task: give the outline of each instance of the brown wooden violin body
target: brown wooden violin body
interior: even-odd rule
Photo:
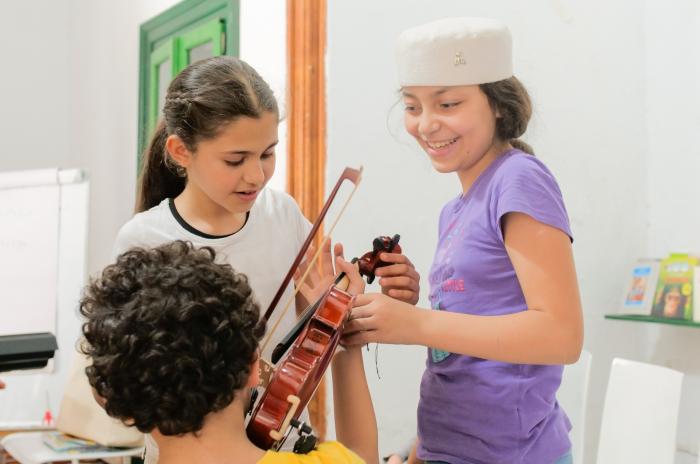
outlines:
[[[247,428],[247,433],[252,442],[264,449],[269,449],[284,438],[291,422],[297,419],[313,395],[331,360],[340,340],[342,329],[350,313],[353,297],[333,284],[322,298],[317,309],[287,355],[278,365],[265,392],[253,413]]]
[[[305,311],[306,321],[302,315],[303,326],[291,345],[286,354],[274,368],[265,362],[261,369],[262,376],[266,370],[269,377],[262,383],[268,383],[253,412],[247,427],[247,435],[254,444],[264,449],[279,449],[291,429],[290,425],[298,424],[297,420],[311,398],[330,363],[342,336],[344,326],[350,314],[354,297],[346,292],[348,280],[342,273],[335,282],[315,304]],[[381,252],[401,252],[398,245],[399,235],[392,237],[380,237],[374,240],[374,250],[367,253],[358,260],[360,274],[366,277],[369,283],[374,279],[375,268],[389,264],[378,259]]]

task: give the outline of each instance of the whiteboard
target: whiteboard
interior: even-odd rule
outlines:
[[[89,187],[83,170],[45,170],[8,172],[0,173],[0,239],[0,335],[40,332],[50,332],[56,334],[58,349],[48,369],[0,374],[7,386],[0,394],[0,429],[40,426],[46,410],[50,410],[55,420],[80,330],[78,303],[86,278],[87,227]]]

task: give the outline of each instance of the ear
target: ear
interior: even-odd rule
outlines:
[[[91,388],[92,393],[93,397],[99,405],[101,407],[104,409],[106,404],[107,400],[98,393],[95,388]]]
[[[260,354],[259,352],[255,359],[251,364],[248,379],[246,383],[246,387],[253,388],[257,387],[260,381],[260,372],[259,374],[260,365],[259,358]]]
[[[181,138],[174,134],[167,137],[165,145],[166,149],[171,159],[181,167],[185,169],[188,167],[191,162],[193,155],[185,145]]]

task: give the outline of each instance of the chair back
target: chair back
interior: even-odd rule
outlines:
[[[622,463],[649,464],[673,464],[675,455],[677,423],[681,394],[683,374],[672,369],[650,364],[615,358],[613,361],[604,404],[599,443],[597,464],[618,464]]]

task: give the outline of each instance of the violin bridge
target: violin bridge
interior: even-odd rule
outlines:
[[[267,361],[261,357],[259,361],[260,368],[259,369],[259,375],[260,379],[259,384],[260,387],[267,388],[268,384],[269,384],[272,377],[275,372],[274,366]]]

